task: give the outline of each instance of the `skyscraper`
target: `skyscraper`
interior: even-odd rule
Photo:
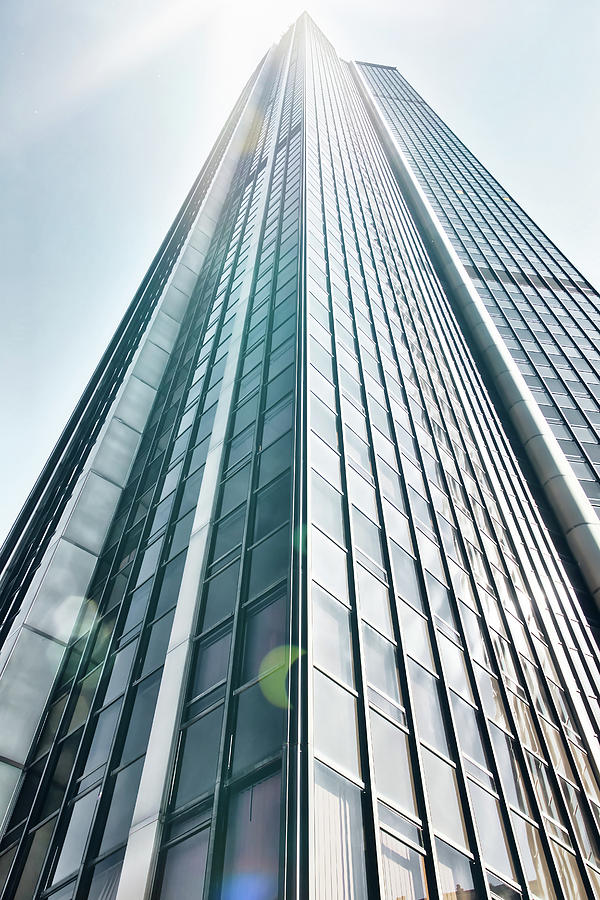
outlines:
[[[429,171],[445,169],[444,150],[407,116],[418,103],[395,70],[343,62],[305,14],[260,61],[3,549],[3,642],[0,660],[0,801],[4,820],[0,851],[1,900],[173,898],[363,900],[370,898],[568,898],[600,895],[598,649],[583,610],[593,619],[600,569],[595,514],[516,363],[531,377],[518,347],[504,345],[489,316],[494,276],[460,263],[462,226],[450,227],[432,207]],[[408,163],[402,128],[427,156],[426,178]],[[548,407],[567,410],[547,384]]]

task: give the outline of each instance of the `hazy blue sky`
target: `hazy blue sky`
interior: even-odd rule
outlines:
[[[0,455],[1,489],[0,540],[15,517],[203,161],[241,87],[261,56],[305,6],[288,0],[222,0],[209,4],[196,0],[4,0],[0,7],[0,271],[2,311],[0,337],[0,410],[4,424]],[[595,0],[364,0],[318,0],[306,7],[343,57],[396,65],[589,279],[600,286],[600,177],[599,166],[600,4]]]

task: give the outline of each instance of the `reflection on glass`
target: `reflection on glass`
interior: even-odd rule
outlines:
[[[449,756],[445,727],[440,704],[438,682],[436,678],[415,662],[409,659],[408,667],[413,693],[413,706],[420,738],[430,744],[444,754]]]
[[[341,768],[346,769],[358,778],[359,770],[358,728],[357,720],[356,698],[320,672],[315,670],[313,674],[314,682],[314,733],[315,751]]]
[[[436,839],[435,843],[437,852],[440,877],[440,897],[444,900],[466,900],[471,897],[475,898],[472,865],[468,858],[442,841]]]
[[[365,663],[368,682],[375,687],[377,691],[392,699],[396,705],[402,705],[396,657],[396,647],[365,624],[363,628]]]
[[[382,830],[381,839],[383,890],[382,900],[397,900],[401,898],[405,900],[425,900],[429,896],[426,883],[424,860],[423,856],[405,845],[386,832]]]
[[[198,897],[202,896],[208,847],[209,829],[204,829],[172,847],[166,852],[161,888],[159,896],[161,900],[182,900],[186,898]]]
[[[456,773],[453,768],[426,748],[422,748],[422,756],[426,786],[434,828],[454,841],[468,847],[467,838],[458,791]]]
[[[315,778],[314,885],[314,900],[367,900],[367,889],[365,865],[365,846],[360,789],[316,761],[314,768]]]
[[[313,609],[313,648],[315,664],[334,674],[338,679],[352,687],[354,686],[349,610],[314,583],[312,587]]]
[[[416,805],[408,745],[407,735],[383,717],[371,710],[371,727],[376,788],[378,793],[398,807],[414,815],[416,814]]]
[[[357,582],[362,616],[379,630],[390,637],[394,636],[391,618],[389,592],[386,586],[363,567],[358,564],[357,569]]]
[[[92,791],[73,804],[68,825],[54,872],[51,884],[55,884],[79,868],[87,840],[89,830],[95,810],[97,798],[97,791]]]
[[[530,805],[526,794],[524,782],[519,765],[514,752],[512,739],[502,730],[490,723],[490,731],[501,779],[509,802],[526,814],[531,815]]]
[[[504,827],[501,818],[498,800],[477,784],[469,780],[470,795],[484,859],[486,863],[509,877],[515,878],[515,873]]]
[[[219,706],[188,727],[182,737],[183,750],[179,750],[180,767],[176,791],[176,806],[180,807],[194,798],[210,790],[214,787],[223,711],[223,707]]]
[[[280,775],[277,774],[231,796],[226,831],[222,883],[219,894],[220,900],[276,900],[279,895],[279,847],[281,798],[280,793]],[[180,898],[193,895],[179,894]]]
[[[276,705],[265,696],[262,684],[258,682],[241,692],[238,697],[237,719],[235,733],[233,765],[234,774],[276,753],[281,747],[283,740],[283,732],[285,712],[281,705]],[[272,679],[280,681],[281,687],[279,692],[283,697],[287,697],[287,667],[281,667],[278,671],[268,676],[270,682],[269,687],[273,689],[273,694],[278,693]]]
[[[115,900],[117,893],[123,860],[124,851],[120,851],[103,860],[94,867],[92,878],[87,896],[87,900]]]
[[[538,829],[518,815],[513,812],[512,817],[513,828],[518,845],[528,887],[533,895],[544,900],[554,900],[555,895],[544,849],[540,838]]]

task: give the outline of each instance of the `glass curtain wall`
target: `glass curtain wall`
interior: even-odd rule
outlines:
[[[593,896],[600,876],[597,836],[600,797],[594,760],[598,727],[597,650],[446,299],[441,290],[346,65],[320,33],[311,26],[307,86],[307,291],[309,347],[309,565],[311,578],[309,644],[312,680],[309,708],[313,777],[310,815],[313,895],[320,900],[347,897],[423,898],[436,889],[446,898]]]
[[[358,64],[379,107],[493,319],[593,506],[600,507],[600,296],[394,67]]]

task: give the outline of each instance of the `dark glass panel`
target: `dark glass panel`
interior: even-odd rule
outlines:
[[[181,760],[176,788],[176,806],[179,807],[214,788],[216,777],[216,770],[221,733],[223,707],[219,706],[192,724],[183,732],[180,753]]]
[[[279,881],[280,810],[281,806],[280,787],[280,775],[277,774],[231,796],[228,815],[223,866],[222,886],[219,895],[222,900],[233,900],[239,898],[255,898],[259,900],[276,900],[280,896]]]

